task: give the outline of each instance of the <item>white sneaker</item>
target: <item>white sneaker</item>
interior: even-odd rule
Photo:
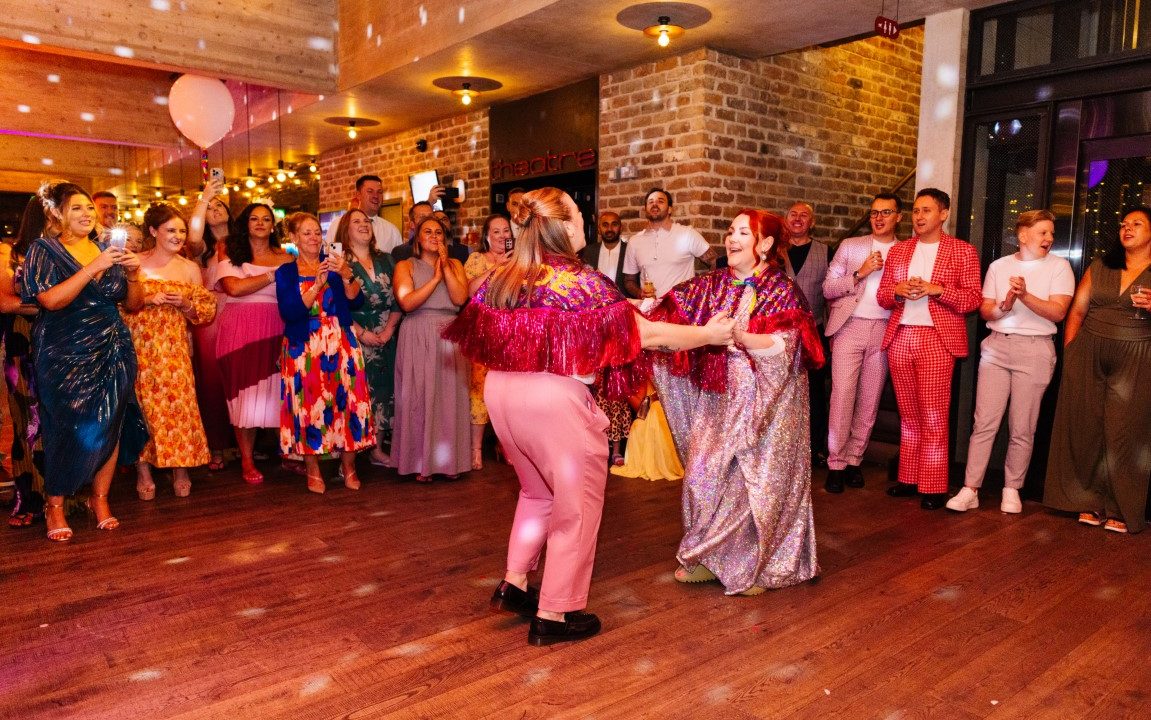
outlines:
[[[957,495],[951,498],[946,504],[946,508],[953,511],[960,512],[977,509],[979,504],[977,492],[969,487],[964,486]]]
[[[1001,507],[1000,505],[1001,512],[1015,514],[1022,512],[1022,503],[1017,489],[1009,488],[1005,487],[1002,492]]]

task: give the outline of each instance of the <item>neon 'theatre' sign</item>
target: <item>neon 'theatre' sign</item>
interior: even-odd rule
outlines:
[[[598,151],[590,147],[579,151],[565,151],[557,153],[549,149],[543,154],[531,158],[507,161],[499,159],[491,161],[491,182],[498,182],[503,180],[578,170],[585,170],[597,167]]]

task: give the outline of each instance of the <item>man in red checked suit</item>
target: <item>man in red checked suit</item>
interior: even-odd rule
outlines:
[[[932,187],[918,191],[911,213],[915,236],[894,246],[889,252],[877,293],[878,304],[892,311],[883,339],[901,418],[901,435],[898,484],[887,491],[892,497],[922,496],[921,507],[930,511],[943,507],[947,500],[949,459],[948,452],[950,390],[955,359],[966,357],[968,350],[965,315],[979,308],[982,298],[979,257],[972,245],[941,231],[949,215],[950,199],[947,193]]]

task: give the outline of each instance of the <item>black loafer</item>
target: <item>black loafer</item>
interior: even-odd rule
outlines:
[[[530,645],[539,646],[549,645],[561,642],[581,640],[591,637],[598,633],[601,628],[600,620],[593,614],[579,611],[565,613],[565,621],[553,621],[536,617],[532,619],[528,635],[528,641]]]
[[[840,494],[844,492],[844,470],[829,469],[826,478],[824,488],[828,493]]]
[[[886,492],[887,495],[893,497],[912,497],[918,495],[918,489],[916,485],[900,483],[897,484],[889,488]]]
[[[490,609],[495,612],[502,612],[521,615],[530,618],[535,616],[538,609],[539,591],[529,585],[527,592],[504,580],[497,587],[490,601]]]
[[[921,508],[925,510],[936,510],[945,506],[948,500],[948,493],[927,493],[922,495]]]
[[[846,486],[853,488],[860,488],[864,487],[865,481],[860,466],[856,465],[848,465],[844,471]]]

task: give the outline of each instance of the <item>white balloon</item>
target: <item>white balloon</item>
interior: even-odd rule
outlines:
[[[185,74],[175,81],[168,95],[168,110],[178,130],[200,148],[205,149],[221,140],[231,129],[235,114],[235,103],[226,85],[220,80],[195,75]]]

